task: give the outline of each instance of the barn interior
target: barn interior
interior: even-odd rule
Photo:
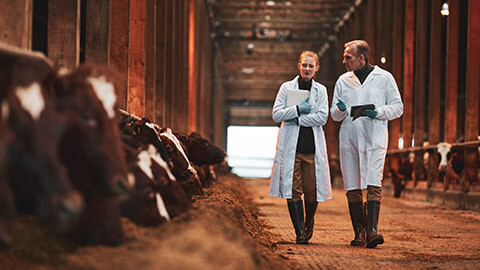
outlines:
[[[307,50],[319,54],[320,68],[313,78],[327,87],[330,105],[338,77],[346,71],[342,61],[345,42],[361,39],[368,41],[371,51],[370,63],[388,71],[394,76],[403,100],[404,110],[402,117],[389,122],[388,152],[384,170],[386,179],[394,178],[391,172],[401,170],[412,156],[410,175],[401,175],[403,186],[411,191],[422,190],[428,200],[443,200],[445,196],[436,194],[433,189],[455,190],[462,199],[459,204],[466,208],[465,194],[480,192],[479,167],[480,121],[480,1],[473,0],[181,0],[5,0],[0,2],[0,44],[41,52],[59,68],[71,71],[85,63],[107,65],[115,71],[115,90],[118,108],[140,118],[146,118],[157,125],[183,133],[197,132],[228,154],[229,128],[242,127],[275,128],[261,144],[268,145],[274,155],[277,129],[282,125],[272,120],[272,108],[280,85],[298,75],[298,63],[301,52]],[[439,171],[440,156],[437,152],[437,145],[446,142],[464,159],[464,169],[456,185],[447,186],[444,174]],[[333,178],[341,178],[339,163],[339,123],[329,118],[324,127],[328,154]],[[239,136],[236,147],[245,149],[261,130],[248,129],[252,136]],[[264,159],[273,160],[273,156],[261,157],[257,163]],[[472,208],[479,209],[478,201],[471,204]]]

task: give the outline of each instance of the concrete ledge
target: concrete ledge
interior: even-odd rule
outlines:
[[[403,199],[427,202],[431,202],[439,205],[443,205],[449,208],[471,210],[476,211],[480,211],[480,192],[477,191],[473,192],[464,193],[458,190],[448,190],[444,192],[443,189],[437,188],[415,187],[415,188],[407,186],[402,192],[401,198]],[[388,183],[382,186],[382,195],[393,197],[394,191],[393,187],[390,183]]]

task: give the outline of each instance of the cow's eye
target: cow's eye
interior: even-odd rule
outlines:
[[[95,127],[97,126],[97,122],[96,121],[91,115],[86,113],[86,114],[83,115],[83,119],[82,119],[84,123],[86,123],[88,126]]]

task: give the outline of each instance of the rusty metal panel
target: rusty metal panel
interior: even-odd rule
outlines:
[[[145,90],[145,0],[132,0],[130,7],[130,24],[129,31],[130,35],[129,48],[128,81],[128,111],[143,118],[144,114]]]

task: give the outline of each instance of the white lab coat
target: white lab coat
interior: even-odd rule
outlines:
[[[399,91],[393,76],[387,71],[375,66],[362,85],[352,70],[340,76],[335,85],[331,109],[331,117],[336,121],[342,121],[339,137],[340,163],[344,181],[345,190],[366,189],[368,185],[380,187],[383,176],[383,170],[388,143],[388,121],[400,117],[403,113],[403,105]],[[350,112],[351,106],[367,104],[374,103],[378,111],[377,119],[371,119],[367,116],[358,118],[353,121]],[[346,103],[347,110],[342,112],[335,106],[340,97]]]
[[[327,156],[325,137],[322,127],[327,121],[328,117],[328,100],[326,87],[319,83],[312,80],[309,103],[313,106],[309,114],[298,115],[296,106],[286,107],[286,89],[298,89],[298,76],[291,81],[283,83],[278,91],[272,112],[272,117],[275,122],[278,123],[298,117],[299,125],[286,125],[282,123],[278,136],[276,153],[272,170],[269,195],[288,199],[292,198],[292,184],[296,149],[300,126],[308,127],[312,127],[315,145],[315,163],[316,189],[317,201],[324,201],[332,198],[330,175]]]

